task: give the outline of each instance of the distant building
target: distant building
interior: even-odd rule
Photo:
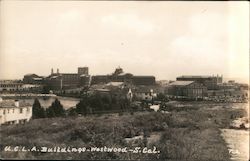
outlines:
[[[23,83],[26,84],[42,84],[44,79],[44,77],[36,75],[37,74],[26,74],[25,76],[24,74]]]
[[[116,68],[114,73],[106,75],[100,75],[92,76],[91,83],[92,84],[106,83],[113,82],[122,82],[131,83],[135,85],[153,85],[157,82],[155,82],[155,77],[153,76],[134,76],[133,74],[129,73],[124,73],[122,68],[118,67],[119,68]]]
[[[87,67],[78,67],[78,73],[76,74],[81,75],[89,75],[89,68]]]
[[[76,88],[80,87],[80,85],[87,85],[89,80],[88,69],[88,67],[79,67],[78,69],[78,73],[60,73],[58,68],[56,73],[53,72],[53,68],[51,71],[51,74],[47,77],[45,79],[45,83],[50,89],[55,90],[60,90]]]
[[[167,94],[171,96],[181,96],[191,98],[203,97],[206,96],[207,92],[207,88],[203,85],[194,81],[176,81],[171,83],[170,83],[167,88]]]
[[[115,69],[115,70],[112,74],[102,75],[95,75],[93,76],[89,75],[89,72],[88,67],[78,67],[78,72],[76,73],[60,73],[58,68],[55,74],[53,69],[51,69],[51,74],[47,77],[43,78],[43,86],[44,85],[46,85],[44,89],[48,90],[63,91],[70,89],[78,89],[82,87],[90,86],[98,84],[106,84],[112,82],[122,82],[135,85],[147,85],[147,86],[156,84],[155,77],[153,76],[134,76],[133,74],[129,73],[124,73],[122,68],[119,67]],[[39,81],[43,77],[38,76],[35,74],[28,74],[24,76],[24,82],[30,84],[34,84]]]
[[[155,90],[149,87],[144,87],[146,86],[142,87],[141,87],[134,89],[134,96],[136,100],[153,101],[151,100],[157,96],[157,95],[158,94],[153,91]]]
[[[0,80],[0,92],[16,92],[22,90],[23,84],[24,83],[20,83],[22,82],[18,80]]]
[[[30,120],[32,116],[32,106],[23,102],[16,101],[10,100],[2,100],[0,97],[0,125],[5,124],[13,124],[24,123]]]
[[[202,84],[207,87],[208,90],[214,90],[218,89],[218,86],[217,85],[223,81],[223,78],[224,77],[216,75],[218,76],[181,76],[176,78],[177,81],[194,81],[198,83]]]

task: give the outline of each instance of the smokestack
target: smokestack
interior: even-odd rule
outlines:
[[[15,100],[15,107],[19,107],[19,101],[17,100]]]
[[[57,74],[59,74],[59,69],[57,67]]]
[[[55,73],[53,72],[53,68],[51,68],[51,74]]]

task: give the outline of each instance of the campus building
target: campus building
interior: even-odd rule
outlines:
[[[222,83],[223,80],[223,76],[218,76],[218,75],[216,76],[181,76],[176,78],[177,81],[194,81],[203,85],[207,87],[208,90],[214,90],[218,89],[218,84]]]
[[[122,68],[119,67],[115,69],[114,73],[106,75],[100,75],[92,76],[91,80],[91,84],[109,83],[110,82],[123,82],[130,83],[136,85],[155,85],[155,77],[153,76],[134,76],[133,74],[129,73],[124,73]]]
[[[2,100],[2,98],[0,98],[0,125],[5,124],[16,124],[28,122],[31,119],[32,115],[32,106],[29,104],[22,102],[20,102],[16,100]]]
[[[172,96],[180,96],[190,98],[199,98],[203,97],[207,95],[207,89],[203,84],[193,81],[177,81],[170,83],[166,89],[166,91],[167,95]]]
[[[23,83],[26,84],[42,84],[44,79],[44,77],[40,76],[39,76],[36,74],[26,74],[25,76],[24,74]]]
[[[23,84],[24,83],[20,83],[22,82],[18,80],[0,80],[0,92],[14,92],[22,90]]]
[[[88,83],[89,79],[88,71],[88,67],[79,67],[77,73],[60,73],[58,68],[56,73],[55,74],[52,68],[51,70],[51,74],[47,77],[46,77],[44,82],[46,86],[53,90],[62,90],[66,89],[75,88],[79,87],[80,85],[84,85]]]

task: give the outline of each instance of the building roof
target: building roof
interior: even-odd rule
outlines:
[[[28,74],[23,75],[25,76],[38,76],[36,74],[32,73],[28,73]]]
[[[110,82],[105,85],[109,86],[120,86],[124,84],[124,82]]]
[[[93,91],[102,92],[110,92],[110,90],[108,89],[96,89]]]
[[[80,75],[80,77],[89,77],[89,75],[87,74],[84,74]]]
[[[184,76],[180,76],[176,78],[212,78],[217,76],[210,76],[206,75],[208,76],[204,75],[182,75]]]
[[[195,81],[176,81],[169,84],[171,87],[171,85],[176,86],[185,86],[190,84],[194,82]]]
[[[151,75],[134,75],[133,78],[155,78],[155,76]]]
[[[78,73],[58,73],[61,75],[77,75],[78,77]]]
[[[0,108],[16,108],[15,103],[15,101],[13,100],[4,100],[0,102]],[[22,102],[19,102],[19,107],[23,107],[32,106],[28,103],[24,102],[20,101]]]
[[[50,78],[54,79],[60,77],[58,76],[53,76]]]
[[[133,76],[133,74],[129,73],[121,73],[117,75],[119,76],[123,76],[128,75],[129,76]]]
[[[139,87],[135,89],[135,93],[147,93],[151,92],[152,88],[148,87],[144,87],[146,86],[142,87]]]
[[[37,77],[35,78],[31,78],[34,80],[43,80],[43,78]]]

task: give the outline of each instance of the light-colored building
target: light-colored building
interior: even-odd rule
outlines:
[[[158,94],[153,91],[155,90],[149,87],[140,87],[134,90],[134,94],[137,100],[152,101],[152,99],[156,97],[157,95]]]
[[[22,90],[22,87],[23,85],[20,81],[16,80],[0,80],[0,92],[6,92],[4,91],[9,92],[14,91],[18,91]]]
[[[194,81],[176,81],[169,84],[166,91],[169,96],[179,96],[192,98],[196,98],[203,97],[207,95],[207,88],[203,85]]]
[[[17,100],[2,100],[0,97],[0,125],[5,124],[16,124],[28,122],[31,119],[32,115],[32,107],[31,105],[24,102],[20,102]]]

